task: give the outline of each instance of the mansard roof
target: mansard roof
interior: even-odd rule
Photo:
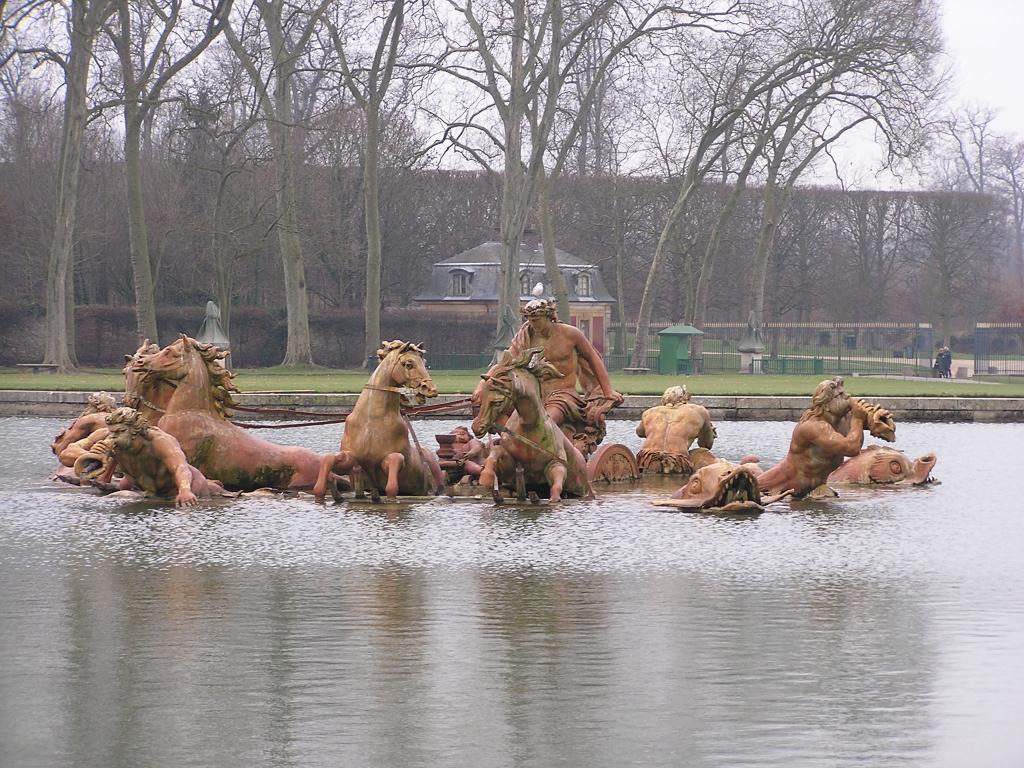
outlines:
[[[499,265],[501,260],[502,243],[495,241],[488,241],[441,261],[436,263],[434,267],[447,266],[476,266]],[[521,270],[533,267],[544,267],[543,251],[540,245],[533,247],[527,243],[521,242],[519,248]],[[595,265],[563,250],[556,248],[556,261],[560,266],[586,268],[594,268]]]
[[[434,264],[428,282],[413,300],[420,302],[449,302],[453,304],[471,302],[498,302],[498,283],[502,244],[495,241],[488,241]],[[605,287],[599,270],[595,264],[560,249],[556,249],[556,259],[566,279],[569,302],[584,304],[611,304],[615,301]],[[550,295],[551,290],[544,276],[545,269],[543,251],[540,245],[520,243],[520,274],[529,272],[531,284],[545,282],[545,295]],[[468,292],[464,295],[451,295],[452,273],[460,271],[468,273]],[[585,273],[590,277],[590,295],[578,296],[576,276]],[[524,294],[523,299],[533,298]]]

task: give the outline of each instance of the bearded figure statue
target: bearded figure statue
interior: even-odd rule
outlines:
[[[816,387],[810,406],[802,415],[793,431],[787,456],[777,465],[763,472],[758,478],[761,490],[769,494],[790,493],[799,498],[826,482],[829,475],[840,466],[845,458],[858,455],[863,445],[865,428],[876,436],[890,440],[895,438],[895,425],[889,411],[848,395],[841,377],[823,381]]]

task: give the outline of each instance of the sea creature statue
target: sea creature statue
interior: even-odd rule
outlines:
[[[857,455],[847,460],[828,476],[827,485],[923,485],[934,481],[931,475],[937,460],[935,453],[927,453],[912,462],[903,452],[882,445],[872,445],[865,448]]]
[[[157,416],[160,429],[176,438],[189,462],[206,476],[215,479],[231,490],[252,490],[265,487],[294,490],[311,488],[316,482],[320,466],[320,456],[307,448],[279,445],[260,439],[226,419],[235,404],[232,394],[238,391],[232,380],[233,375],[221,362],[229,354],[182,334],[178,340],[154,353],[137,353],[126,367],[126,403],[136,403],[144,414],[150,413]]]
[[[780,500],[788,494],[782,494],[763,498],[757,476],[759,470],[755,465],[747,463],[735,464],[724,459],[717,460],[695,471],[688,482],[667,499],[660,499],[653,502],[655,506],[670,507],[685,511],[697,512],[747,513],[764,511],[764,505]]]
[[[105,417],[116,408],[116,401],[113,396],[105,392],[96,392],[88,396],[86,407],[72,423],[56,437],[51,446],[53,453],[59,457],[66,448],[73,443],[85,438],[98,429],[105,428]]]
[[[564,375],[544,358],[542,347],[525,349],[517,354],[506,352],[495,366],[482,376],[482,385],[476,389],[480,410],[472,424],[473,433],[479,438],[491,431],[501,433],[501,444],[492,448],[479,478],[480,486],[495,488],[497,483],[506,487],[515,487],[517,466],[522,468],[525,485],[528,489],[546,492],[551,503],[559,502],[564,494],[586,498],[592,497],[593,493],[587,474],[585,460],[579,450],[546,411],[541,393],[541,381]]]
[[[195,506],[198,498],[223,493],[224,489],[219,483],[209,480],[198,470],[189,464],[176,439],[158,428],[150,426],[144,416],[134,409],[122,407],[109,414],[106,419],[108,434],[75,461],[75,472],[85,481],[108,479],[117,465],[124,473],[119,487],[124,491],[136,486],[148,496],[174,498],[176,506]]]
[[[812,405],[802,415],[792,434],[789,450],[782,462],[763,472],[759,477],[760,487],[769,493],[791,492],[798,499],[825,483],[831,473],[839,468],[845,458],[856,456],[861,452],[865,429],[884,439],[895,439],[895,425],[890,413],[884,409],[849,396],[844,390],[842,377],[821,381],[812,398]]]
[[[420,403],[437,395],[437,390],[426,367],[424,347],[413,343],[395,340],[384,342],[377,352],[379,364],[362,391],[352,411],[346,419],[339,452],[322,457],[317,480],[312,493],[320,501],[326,496],[328,473],[353,471],[366,479],[372,491],[382,492],[391,500],[400,495],[428,495],[436,493],[444,487],[445,478],[436,456],[428,450],[419,446],[415,433],[401,410],[402,405]]]
[[[87,441],[98,432],[105,434],[105,417],[117,406],[113,396],[104,392],[97,392],[88,396],[86,407],[72,423],[57,436],[51,444],[51,449],[58,459],[58,467],[52,479],[62,481],[74,485],[80,485],[79,479],[73,472],[74,459],[81,453],[79,444]]]
[[[700,448],[710,451],[717,435],[708,411],[702,406],[689,402],[690,396],[685,386],[674,386],[665,390],[660,404],[644,411],[635,433],[646,440],[637,455],[637,462],[641,472],[666,474],[691,474],[695,468],[690,458],[689,448],[695,439]]]
[[[88,452],[99,442],[109,436],[109,431],[104,420],[104,426],[95,430],[85,437],[72,443],[62,450],[58,458],[62,468],[69,470],[61,479],[74,478],[68,482],[79,484],[79,478],[73,471],[76,462],[79,457]]]

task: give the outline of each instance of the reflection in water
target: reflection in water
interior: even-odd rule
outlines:
[[[1001,502],[1015,446],[1024,435],[1021,426],[901,425],[901,443],[909,453],[938,449],[941,485],[919,490],[850,492],[841,501],[807,502],[754,517],[716,517],[655,512],[646,497],[671,491],[672,481],[605,491],[596,502],[568,504],[556,511],[440,501],[381,509],[287,499],[216,501],[184,514],[166,505],[130,503],[48,485],[50,420],[0,419],[0,438],[30,447],[0,459],[0,766],[466,765],[503,766],[1024,765],[1024,741],[1015,721],[1024,674],[1024,570],[1017,516]],[[719,444],[726,457],[757,449],[767,464],[785,452],[786,424],[723,424]],[[291,438],[325,451],[338,439],[329,428],[310,428]],[[452,425],[433,422],[420,431],[423,443]],[[612,423],[613,435],[627,442],[627,425]],[[990,462],[976,463],[977,444],[986,446]]]

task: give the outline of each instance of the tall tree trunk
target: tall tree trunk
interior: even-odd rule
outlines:
[[[58,365],[59,372],[74,369],[78,364],[69,345],[74,318],[73,297],[68,294],[72,262],[80,160],[87,112],[87,82],[95,27],[89,23],[90,5],[84,0],[75,0],[71,7],[71,50],[67,65],[67,78],[63,120],[60,163],[57,176],[56,211],[54,229],[49,249],[46,304],[44,363]]]
[[[67,346],[70,358],[78,366],[76,343],[76,323],[75,319],[76,293],[74,267],[74,259],[72,258],[68,266],[67,277],[66,300],[67,335]]]
[[[571,312],[568,298],[566,282],[557,262],[554,224],[550,198],[550,181],[542,171],[538,182],[538,209],[541,226],[543,250],[546,274],[556,300],[558,316],[562,322],[568,322],[571,316]]]
[[[519,317],[520,292],[519,269],[519,248],[525,225],[524,207],[528,205],[528,201],[523,200],[524,182],[521,161],[521,130],[514,128],[506,133],[508,140],[506,148],[505,175],[502,205],[501,233],[502,243],[501,264],[498,291],[499,298],[498,315],[496,319],[496,346],[505,341],[504,337],[509,331],[507,318]]]
[[[740,199],[745,191],[747,182],[753,163],[749,161],[739,173],[735,184],[732,189],[711,230],[703,255],[694,292],[693,302],[690,308],[688,320],[691,325],[697,328],[702,328],[705,322],[708,308],[715,263],[721,244],[721,240],[726,227],[731,220]],[[701,372],[703,368],[703,336],[693,336],[691,344],[691,354],[695,372]]]
[[[646,361],[651,314],[664,263],[669,241],[697,187],[697,181],[692,173],[688,173],[677,198],[667,218],[658,241],[642,294],[636,328],[636,335],[630,366],[643,368]]]
[[[138,118],[137,107],[130,103],[125,106],[125,123],[124,162],[127,202],[130,261],[132,266],[138,341],[149,338],[152,343],[158,343],[154,294],[154,284],[148,246],[148,240],[142,189],[141,168],[141,123]]]
[[[620,208],[620,198],[616,189],[613,202],[613,227],[615,243],[616,300],[619,325],[614,341],[614,349],[617,354],[625,354],[626,326],[627,322],[625,288],[624,284],[625,280],[625,229]]]
[[[287,320],[287,343],[283,366],[311,367],[313,363],[309,322],[308,299],[303,257],[299,235],[295,170],[295,155],[290,126],[292,112],[288,92],[288,78],[282,72],[278,77],[275,90],[276,104],[276,120],[270,122],[270,131],[273,145],[277,187],[278,222],[277,226],[283,271]]]
[[[375,355],[381,341],[380,319],[381,315],[381,284],[382,250],[379,203],[379,131],[380,127],[379,106],[370,103],[366,110],[366,136],[363,180],[364,194],[364,211],[367,245],[365,311],[365,337],[363,363]]]
[[[945,273],[940,270],[939,289],[940,295],[937,309],[939,338],[942,346],[948,346],[950,342],[950,332],[953,301],[953,293],[950,281]]]
[[[764,322],[764,305],[768,263],[774,242],[783,205],[780,198],[786,193],[777,186],[777,168],[769,168],[769,173],[764,190],[761,225],[759,229],[758,240],[751,272],[751,307],[755,324],[759,326]]]
[[[511,63],[509,80],[511,87],[508,99],[508,111],[503,120],[503,128],[505,141],[503,190],[501,215],[502,259],[500,274],[498,314],[496,320],[496,348],[502,344],[509,330],[506,326],[510,318],[519,316],[519,246],[531,201],[526,199],[527,193],[522,160],[523,140],[523,118],[527,107],[523,83],[524,64],[523,59],[523,48],[525,44],[526,12],[524,0],[516,0],[513,4],[513,31],[510,56]]]
[[[224,209],[228,177],[222,163],[212,215],[210,246],[215,272],[215,293],[221,314],[221,326],[230,340],[232,293],[232,266],[225,247],[223,228]],[[233,365],[237,365],[237,361],[232,360]]]

